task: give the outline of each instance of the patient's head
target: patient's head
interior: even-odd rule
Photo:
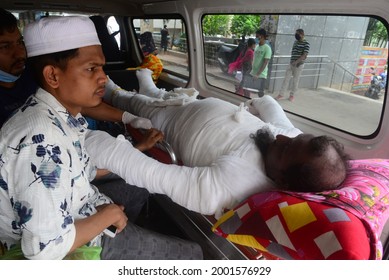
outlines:
[[[262,129],[252,136],[264,157],[266,173],[272,179],[282,187],[289,191],[314,192],[335,189],[342,183],[346,176],[349,156],[345,153],[342,145],[332,138],[325,136],[320,136],[316,137],[310,134],[301,134],[296,137],[292,138],[282,135],[273,136],[271,132],[267,129]]]

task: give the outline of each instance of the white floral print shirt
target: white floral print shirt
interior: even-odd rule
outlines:
[[[25,257],[32,259],[60,259],[64,258],[72,246],[75,238],[75,221],[90,216],[96,212],[96,206],[106,203],[111,203],[110,199],[100,193],[90,182],[96,172],[84,147],[84,139],[87,128],[87,122],[80,114],[74,117],[50,94],[40,88],[36,94],[30,97],[26,102],[9,121],[5,123],[0,133],[0,240],[8,250],[13,246],[20,243]],[[90,246],[99,245],[101,234],[89,243]]]

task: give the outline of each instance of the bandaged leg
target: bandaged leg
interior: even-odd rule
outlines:
[[[152,79],[152,71],[146,68],[144,69],[138,70],[136,71],[136,75],[138,79],[139,85],[139,93],[150,97],[159,98],[163,98],[166,92],[166,90],[157,88],[155,84]]]
[[[156,99],[150,100],[150,104],[154,106],[183,105],[189,102],[196,100],[198,93],[197,89],[191,88],[176,88],[170,91],[166,91],[165,89],[161,89],[157,88],[152,79],[151,73],[152,74],[151,70],[147,69],[140,69],[142,70],[137,70],[136,74],[138,79],[139,85],[139,93]]]

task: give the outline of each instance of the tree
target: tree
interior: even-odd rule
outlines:
[[[366,33],[366,35],[364,43],[365,46],[378,47],[386,47],[388,40],[388,33],[386,28],[384,24],[379,20],[374,18],[370,18],[370,19]]]
[[[228,26],[230,19],[231,15],[205,15],[203,19],[202,25],[203,27],[203,31],[205,35],[227,35],[228,30]]]
[[[230,29],[232,34],[234,34],[239,37],[242,36],[250,35],[254,34],[256,30],[260,28],[261,19],[261,15],[234,15],[231,21],[231,27]]]

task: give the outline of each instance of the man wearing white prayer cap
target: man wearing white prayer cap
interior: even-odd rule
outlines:
[[[102,102],[107,78],[103,70],[105,59],[93,24],[88,17],[47,17],[26,26],[24,36],[27,51],[39,88],[3,127],[0,133],[0,202],[0,211],[2,215],[0,222],[0,240],[7,250],[20,245],[24,256],[29,259],[57,259],[70,258],[83,245],[92,250],[102,247],[100,258],[106,259],[202,259],[202,252],[198,245],[184,240],[168,237],[148,231],[127,223],[127,218],[123,211],[125,207],[113,203],[109,198],[99,192],[90,182],[97,173],[85,148],[85,136],[88,130],[86,121],[80,113],[82,108],[97,106]],[[113,224],[117,231],[110,234],[102,233]]]

